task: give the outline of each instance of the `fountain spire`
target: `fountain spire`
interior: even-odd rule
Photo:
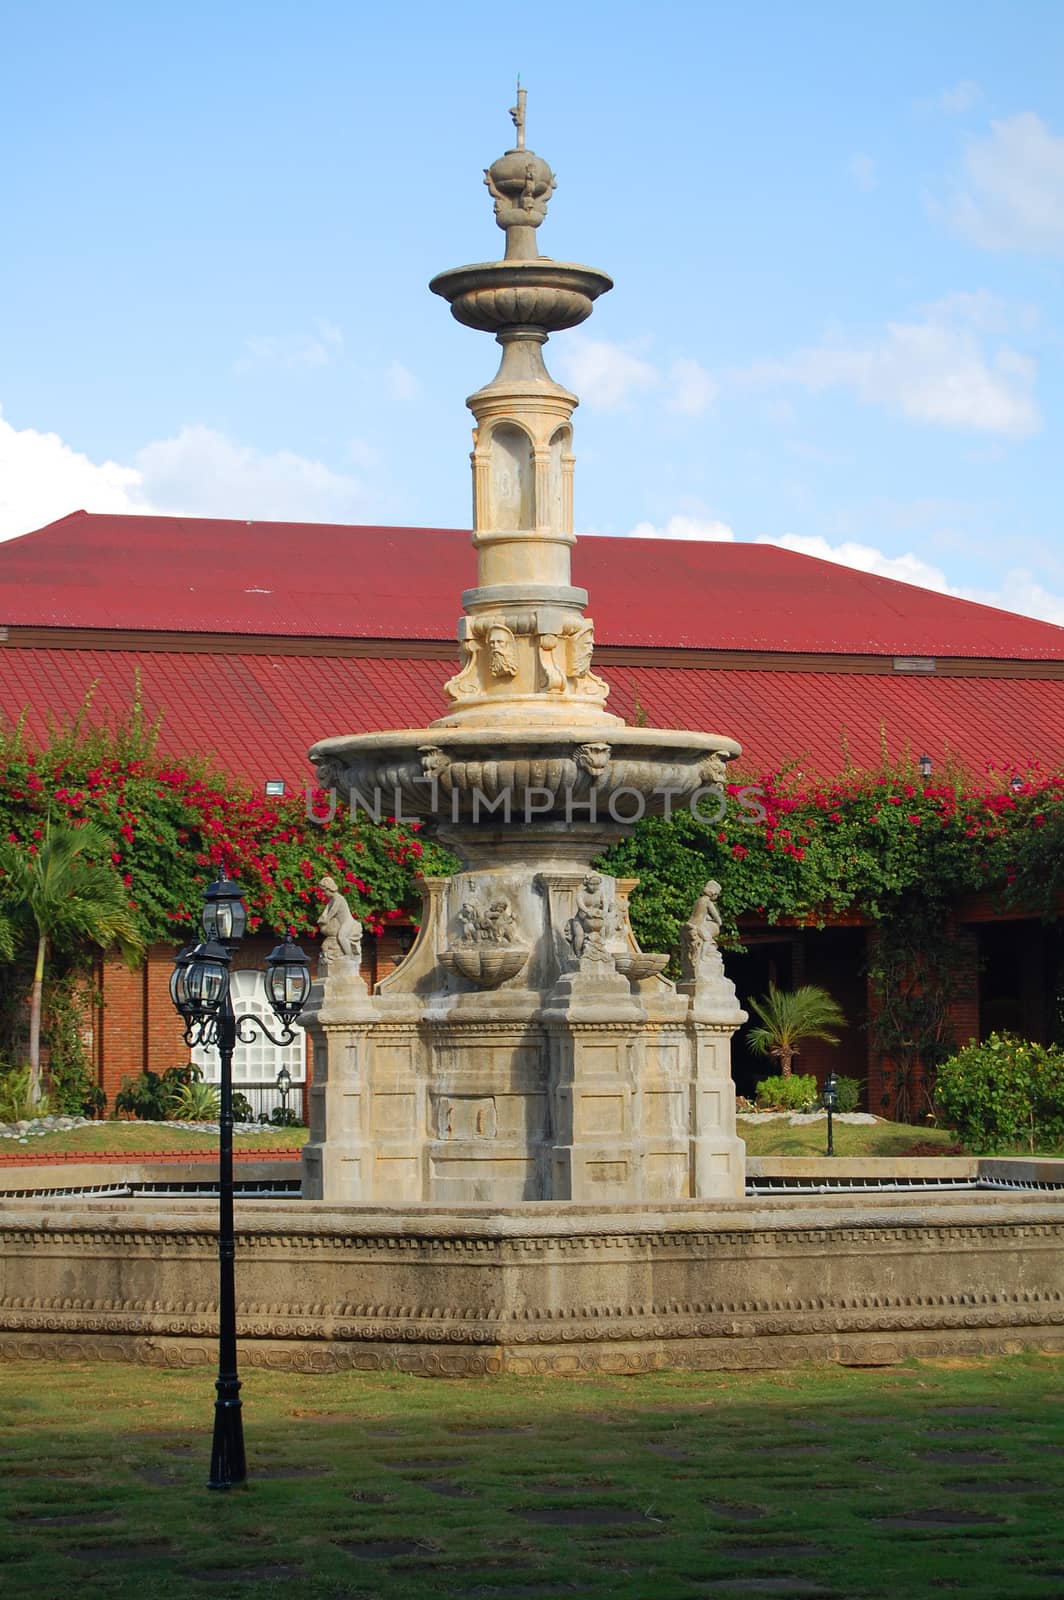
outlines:
[[[571,583],[570,552],[574,543],[572,417],[578,398],[551,378],[542,351],[551,333],[578,325],[590,316],[594,300],[613,286],[610,277],[599,270],[539,255],[536,236],[556,184],[550,165],[526,145],[526,92],[518,80],[517,103],[511,110],[517,142],[485,170],[485,178],[506,243],[503,260],[453,269],[432,279],[431,288],[450,302],[453,316],[464,325],[494,333],[503,355],[495,377],[466,401],[476,419],[473,454],[473,542],[478,558],[477,585],[463,595],[464,614],[457,629],[462,666],[445,687],[452,706],[439,725],[508,723],[517,718],[539,724],[620,723],[603,709],[609,686],[591,670],[594,621],[584,614],[588,594]]]

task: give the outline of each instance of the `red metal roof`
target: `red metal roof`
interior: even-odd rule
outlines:
[[[212,753],[223,767],[258,784],[270,776],[298,784],[311,774],[304,752],[317,737],[426,724],[444,710],[443,683],[454,665],[443,660],[0,647],[0,709],[9,721],[30,706],[30,731],[41,736],[49,719],[76,710],[95,679],[97,710],[128,711],[137,671],[148,715],[164,714],[160,748],[174,754]],[[909,677],[892,674],[653,667],[604,667],[613,689],[609,708],[635,721],[638,704],[653,726],[691,728],[730,734],[744,745],[743,769],[752,775],[789,759],[824,777],[842,770],[844,735],[852,762],[860,766],[879,763],[881,726],[891,755],[929,753],[939,764],[950,751],[977,773],[989,762],[1064,768],[1064,680],[969,677]]]
[[[463,531],[77,513],[0,546],[0,625],[311,637],[453,639],[462,590],[475,582],[475,558]],[[1064,629],[767,545],[585,537],[573,552],[573,581],[589,589],[599,642],[615,645],[838,654],[919,655],[1064,660]]]

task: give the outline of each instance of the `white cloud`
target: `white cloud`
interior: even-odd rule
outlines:
[[[850,158],[847,165],[849,175],[857,187],[863,191],[870,192],[878,186],[877,164],[873,158],[862,152],[856,152]]]
[[[721,521],[696,518],[674,514],[661,528],[647,521],[640,522],[632,529],[628,537],[646,539],[694,540],[716,542],[733,542],[736,537],[733,529]]]
[[[975,243],[989,250],[1018,250],[1046,254],[1064,254],[1064,137],[1055,136],[1035,113],[1027,112],[991,124],[990,134],[969,140],[965,154],[965,183],[944,207],[932,206]]]
[[[587,404],[606,410],[623,408],[634,394],[658,387],[661,381],[657,368],[633,353],[631,349],[613,342],[576,335],[569,339],[564,352],[559,354],[558,365],[565,375],[565,380]]]
[[[761,536],[754,543],[775,546],[800,554],[955,597],[970,600],[1064,626],[1064,596],[1047,590],[1028,569],[1017,568],[1006,571],[997,590],[980,590],[952,585],[944,571],[911,551],[891,556],[877,547],[850,539],[834,546],[824,537],[786,534],[776,538]],[[659,527],[649,522],[639,523],[628,536],[634,538],[737,542],[733,529],[722,522],[675,514]]]
[[[1064,626],[1064,595],[1053,594],[1042,585],[1027,568],[1015,568],[1008,571],[997,591],[966,590],[954,591],[972,599]]]
[[[669,394],[667,405],[669,410],[691,416],[701,415],[713,401],[718,391],[718,384],[711,374],[695,360],[688,358],[677,358],[670,366],[667,382]]]
[[[982,92],[978,83],[968,79],[960,81],[928,102],[930,107],[950,114],[959,114],[972,108],[982,97]]]
[[[774,545],[805,555],[847,566],[865,572],[945,593],[953,592],[944,573],[910,552],[893,558],[875,547],[854,541],[847,541],[835,547],[822,537],[788,534],[777,538],[761,537],[757,543]]]
[[[15,429],[0,416],[0,539],[7,539],[43,525],[80,508],[100,512],[117,513],[147,510],[141,490],[141,475],[137,469],[108,460],[98,464],[68,446],[57,434]]]
[[[243,342],[244,353],[234,364],[234,370],[241,373],[253,373],[271,369],[287,371],[303,368],[317,368],[327,366],[343,354],[344,338],[340,329],[321,319],[315,319],[314,334],[273,335],[248,336]]]
[[[419,381],[407,367],[397,360],[393,360],[385,371],[385,381],[390,397],[399,401],[406,401],[416,398],[422,389]]]
[[[237,444],[226,435],[202,426],[185,427],[172,439],[152,442],[137,453],[131,466],[109,461],[98,464],[70,448],[58,435],[11,427],[0,415],[0,540],[17,536],[80,509],[99,513],[172,514],[289,520],[355,520],[366,512],[366,495],[360,480],[290,451],[266,452]]]
[[[323,463],[286,450],[268,452],[238,444],[223,433],[200,425],[183,427],[175,438],[151,443],[138,452],[136,462],[143,491],[158,509],[187,515],[279,520],[351,520],[364,509],[365,497],[359,479],[337,473]]]
[[[586,404],[604,410],[622,410],[636,395],[654,392],[663,393],[665,407],[668,411],[692,417],[701,415],[715,400],[719,386],[712,374],[696,360],[686,357],[676,358],[665,369],[645,359],[631,347],[577,335],[559,355],[558,364],[565,380]]]
[[[797,384],[814,393],[837,386],[851,389],[862,403],[882,406],[915,422],[1021,438],[1040,429],[1041,420],[1034,394],[1036,362],[1004,344],[992,356],[985,353],[971,330],[945,315],[932,315],[922,322],[888,324],[885,333],[870,343],[848,345],[839,339],[799,351],[786,360],[755,363],[751,368],[733,375],[738,381],[762,385]]]
[[[1038,325],[1039,315],[1037,308],[1028,304],[1008,301],[986,289],[972,291],[956,291],[928,304],[924,309],[926,315],[931,321],[965,322],[987,333],[1006,334],[1018,331],[1025,333],[1031,333]]]

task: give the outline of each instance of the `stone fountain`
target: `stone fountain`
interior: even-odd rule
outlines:
[[[780,1366],[807,1360],[871,1363],[1033,1346],[1064,1349],[1062,1176],[1057,1162],[939,1162],[970,1190],[745,1196],[729,1066],[729,1039],[742,1017],[716,945],[718,885],[708,882],[682,934],[683,980],[665,978],[665,956],[638,950],[626,904],[635,883],[594,872],[592,862],[635,812],[680,804],[721,780],[737,747],[725,737],[629,727],[605,710],[608,687],[592,670],[593,625],[570,578],[573,397],[549,378],[541,353],[548,334],[581,322],[610,281],[602,272],[538,257],[534,243],[554,177],[524,145],[524,100],[518,95],[516,144],[487,173],[507,245],[503,261],[449,271],[433,281],[462,323],[495,332],[504,352],[499,374],[473,397],[476,586],[466,594],[448,710],[429,728],[324,740],[312,751],[323,780],[391,813],[417,814],[462,856],[462,872],[427,884],[421,934],[404,963],[370,995],[359,973],[360,930],[335,882],[323,879],[323,971],[307,1019],[313,1042],[312,1128],[300,1200],[241,1199],[238,1212],[237,1305],[243,1364],[455,1375],[629,1373],[665,1368]],[[8,1171],[0,1220],[0,1358],[128,1359],[160,1364],[211,1366],[217,1322],[216,1214],[208,1200],[112,1195],[116,1169],[70,1169],[66,1196],[55,1172]],[[1018,1184],[1007,1193],[988,1192],[983,1182]]]
[[[525,145],[525,91],[518,90],[515,144],[485,174],[506,243],[504,259],[441,272],[430,284],[465,326],[493,333],[503,353],[497,374],[466,401],[476,420],[472,461],[476,585],[464,593],[458,629],[459,669],[445,686],[448,709],[427,728],[325,738],[310,750],[322,784],[370,811],[417,817],[458,854],[463,871],[425,883],[421,933],[402,965],[369,995],[351,961],[329,961],[306,1018],[314,1049],[310,1142],[304,1157],[304,1194],[327,1202],[512,1204],[528,1200],[623,1204],[743,1196],[744,1148],[736,1134],[729,1040],[744,1018],[714,942],[718,921],[699,909],[685,942],[685,978],[678,986],[663,975],[668,956],[640,951],[629,924],[628,897],[636,883],[594,872],[592,862],[640,816],[675,808],[720,785],[739,746],[722,735],[632,727],[605,709],[610,686],[593,671],[594,629],[586,591],[572,585],[574,395],[550,378],[542,354],[549,335],[582,323],[612,281],[600,270],[539,255],[536,240],[555,182],[551,168]]]

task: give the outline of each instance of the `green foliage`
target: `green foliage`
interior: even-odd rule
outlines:
[[[758,1082],[756,1090],[756,1103],[760,1110],[800,1111],[816,1103],[818,1093],[816,1075],[793,1075],[786,1077],[780,1075],[765,1077]]]
[[[1030,1150],[1059,1147],[1064,1141],[1064,1048],[1043,1046],[1008,1033],[992,1033],[984,1043],[971,1042],[940,1066],[935,1089],[936,1104],[947,1121],[975,1152],[987,1152],[999,1147],[1026,1143]]]
[[[85,1039],[86,1021],[97,998],[91,975],[75,960],[63,971],[50,973],[44,989],[43,1037],[48,1047],[48,1074],[50,1082],[50,1097],[56,1110],[64,1114],[96,1116],[105,1108],[106,1098],[96,1081],[94,1067]]]
[[[171,1105],[177,1092],[200,1077],[199,1069],[190,1064],[185,1066],[166,1069],[161,1075],[148,1068],[135,1078],[125,1078],[119,1091],[115,1097],[114,1108],[116,1115],[127,1115],[141,1120],[166,1121],[171,1115]]]
[[[271,1126],[284,1128],[303,1127],[302,1119],[296,1111],[289,1107],[275,1106],[267,1117],[262,1118]]]
[[[123,886],[112,865],[110,841],[102,830],[88,820],[75,826],[69,822],[49,821],[34,835],[39,841],[26,850],[10,838],[0,841],[0,901],[14,920],[24,920],[30,932],[67,951],[89,941],[107,950],[115,944],[134,961],[143,951],[143,939],[130,912]]]
[[[862,1089],[862,1080],[846,1075],[836,1075],[836,1085],[838,1097],[838,1109],[840,1113],[854,1112],[859,1109]]]
[[[793,1057],[799,1053],[801,1045],[806,1039],[816,1039],[834,1044],[839,1041],[832,1029],[847,1025],[840,1007],[826,991],[816,986],[802,986],[793,991],[783,991],[770,984],[767,997],[749,1000],[750,1008],[759,1019],[759,1024],[749,1029],[746,1042],[755,1053],[772,1056],[779,1059],[782,1077],[790,1077]]]
[[[47,1096],[34,1099],[30,1068],[26,1066],[0,1067],[0,1121],[10,1123],[47,1115],[51,1108]]]
[[[234,1121],[241,1123],[254,1123],[256,1119],[250,1100],[240,1091],[234,1090],[232,1094],[232,1110]]]
[[[220,1096],[218,1088],[202,1080],[197,1068],[196,1075],[175,1086],[166,1101],[168,1119],[179,1121],[213,1122],[218,1120],[220,1113]]]

